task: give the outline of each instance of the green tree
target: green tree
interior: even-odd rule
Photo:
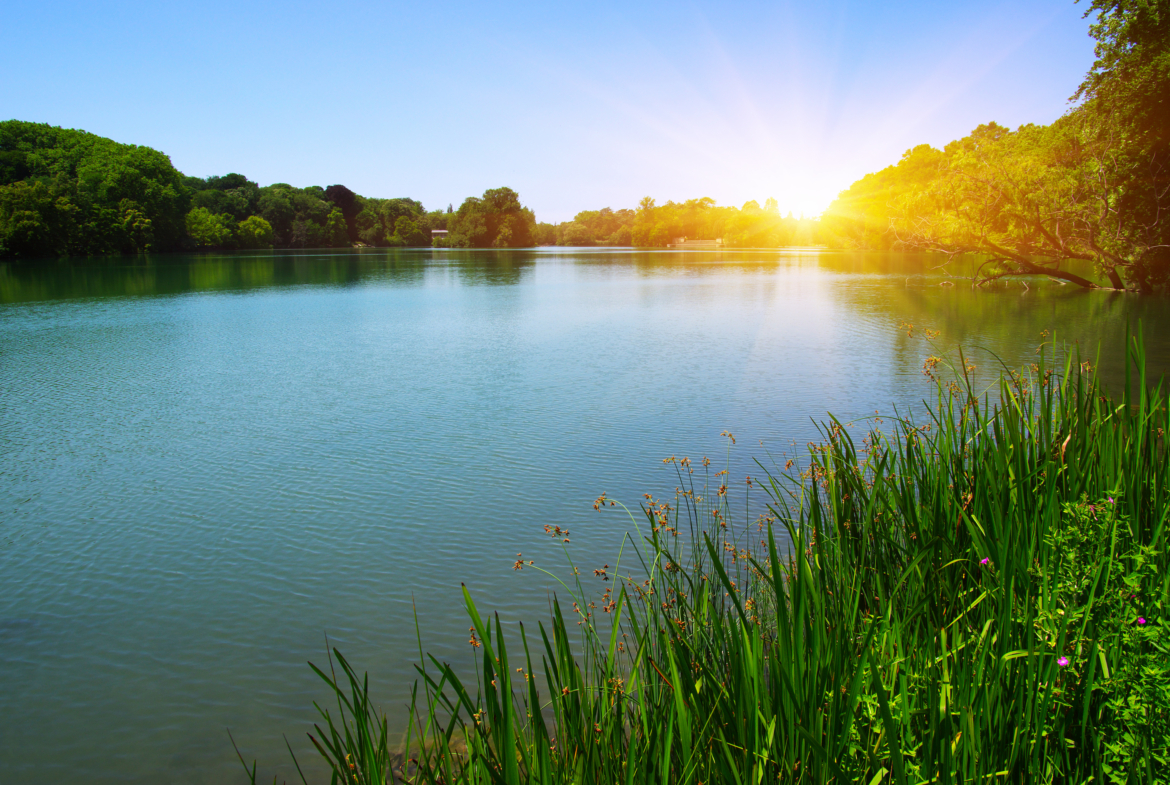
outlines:
[[[357,229],[358,239],[368,245],[374,246],[384,244],[385,236],[385,229],[380,218],[375,209],[375,205],[367,204],[356,216],[354,220]]]
[[[403,198],[392,198],[378,201],[377,212],[387,227],[392,228],[400,217],[410,217],[413,221],[426,214],[422,204],[414,200]]]
[[[236,234],[240,248],[251,249],[272,248],[274,240],[274,232],[272,226],[262,217],[253,215],[240,222],[237,228]]]
[[[1084,99],[1088,108],[1106,115],[1120,114],[1135,143],[1145,148],[1165,143],[1170,135],[1170,0],[1092,0],[1084,16],[1097,15],[1095,22],[1090,28],[1090,34],[1097,42],[1095,49],[1096,60],[1073,99]]]
[[[131,200],[125,198],[120,204],[121,214],[122,248],[123,252],[147,252],[151,250],[154,236],[153,229],[153,223],[140,206]]]
[[[906,151],[899,162],[876,173],[868,174],[840,193],[821,216],[825,234],[831,244],[838,247],[888,251],[900,242],[897,234],[891,230],[895,204],[900,197],[926,189],[938,178],[943,156],[942,152],[924,143]]]
[[[57,256],[68,253],[77,209],[74,205],[43,182],[35,181],[31,183],[19,181],[10,185],[0,186],[0,255],[25,259]]]
[[[1078,113],[1083,116],[1082,132],[1110,183],[1110,210],[1116,213],[1109,228],[1121,230],[1125,243],[1102,252],[1126,272],[1127,279],[1135,288],[1147,290],[1166,285],[1170,276],[1170,172],[1170,0],[1093,0],[1085,15],[1098,14],[1089,32],[1096,41],[1096,61],[1073,99],[1085,101]]]
[[[32,173],[27,165],[25,153],[19,150],[0,151],[0,185],[5,185],[23,180]]]
[[[88,208],[86,240],[94,252],[105,253],[127,250],[120,240],[125,236],[118,228],[123,218],[120,205],[124,199],[132,201],[151,222],[153,238],[163,250],[178,248],[183,236],[182,216],[188,202],[181,184],[181,175],[175,170],[166,156],[150,148],[121,145],[103,140],[101,144],[95,145],[94,153],[81,160],[76,170],[79,207]]]
[[[326,237],[324,227],[310,220],[299,219],[293,222],[289,243],[289,247],[298,248],[318,248],[326,245]]]
[[[289,243],[293,220],[297,217],[289,193],[292,187],[279,187],[275,185],[262,189],[257,203],[258,213],[272,227],[274,234],[274,243],[285,244]]]
[[[607,207],[596,211],[583,211],[577,214],[572,222],[561,224],[557,231],[559,244],[566,245],[586,246],[603,244],[612,245],[625,245],[630,243],[630,227],[635,220],[636,214],[633,210],[623,209],[615,211]]]
[[[363,230],[359,231],[359,239],[367,245],[374,246],[386,246],[386,230],[379,220]]]
[[[331,247],[346,247],[351,244],[349,238],[347,226],[341,209],[334,208],[328,215],[325,226],[325,239],[327,244]]]
[[[187,233],[197,248],[225,248],[234,245],[233,223],[230,216],[224,215],[217,215],[202,207],[193,208],[187,215],[185,221]]]
[[[121,144],[86,132],[12,120],[0,123],[0,187],[12,188],[3,199],[5,214],[0,216],[3,255],[40,256],[67,254],[95,254],[176,249],[183,243],[189,199],[184,176],[173,168],[168,157],[151,148]]]
[[[1101,134],[1092,115],[1078,109],[1050,126],[1025,126],[1013,132],[994,123],[978,127],[970,136],[947,145],[935,180],[928,187],[899,196],[891,221],[894,234],[902,246],[948,254],[973,254],[984,258],[974,277],[978,285],[1008,276],[1045,275],[1087,288],[1131,288],[1147,291],[1165,283],[1169,265],[1160,263],[1159,194],[1138,182],[1124,140]],[[1102,280],[1100,284],[1068,268],[1072,262],[1088,263]],[[1134,190],[1145,196],[1134,205]]]
[[[336,184],[328,187],[324,190],[324,199],[333,204],[341,213],[347,235],[346,241],[342,244],[332,233],[334,247],[351,244],[358,240],[358,231],[355,221],[356,216],[362,211],[364,199],[343,185]]]
[[[620,226],[610,235],[605,240],[605,245],[616,246],[628,246],[632,244],[632,232],[630,224],[625,224]]]
[[[425,224],[406,216],[402,216],[397,219],[394,228],[393,236],[396,241],[395,245],[415,247],[429,246],[431,242],[430,234]]]
[[[549,246],[557,244],[557,227],[553,224],[545,222],[538,222],[535,227],[533,239],[534,244],[538,246]]]
[[[305,221],[310,221],[320,226],[324,226],[331,210],[330,204],[323,199],[323,191],[318,188],[293,189],[290,196],[297,219]]]
[[[448,220],[448,244],[454,247],[486,247],[509,248],[532,246],[536,222],[532,211],[522,206],[517,193],[509,188],[498,188],[485,191],[482,198],[469,197]]]
[[[597,244],[588,227],[577,221],[573,221],[562,225],[560,232],[559,244],[566,246],[591,246]]]
[[[191,202],[193,207],[202,207],[216,214],[228,214],[237,220],[241,220],[249,215],[252,207],[246,192],[239,189],[223,190],[208,188],[195,193]]]

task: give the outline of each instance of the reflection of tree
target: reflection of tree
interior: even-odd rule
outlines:
[[[742,250],[729,248],[715,251],[696,250],[676,251],[641,250],[619,253],[611,252],[592,255],[575,251],[572,256],[584,261],[595,259],[605,264],[620,259],[648,274],[685,273],[691,276],[718,275],[734,270],[757,271],[762,267],[777,267],[826,271],[844,274],[917,276],[930,271],[940,260],[929,255],[893,252],[830,252],[814,250],[760,249]]]
[[[1015,371],[1036,361],[1036,349],[1043,343],[1076,349],[1099,369],[1109,385],[1119,385],[1124,375],[1123,348],[1128,330],[1136,330],[1140,321],[1149,337],[1170,319],[1170,305],[1161,299],[1128,297],[1120,293],[1091,294],[1077,287],[1049,285],[1027,289],[1015,284],[981,288],[937,286],[937,278],[900,283],[886,279],[871,286],[842,286],[834,294],[847,311],[886,322],[893,338],[895,365],[906,370],[919,366],[928,354],[949,353],[952,357],[959,345],[980,368],[979,378],[988,382],[1000,369],[999,361]],[[1170,371],[1170,356],[1152,340],[1148,357],[1151,371],[1157,374]],[[939,335],[931,344],[922,339],[923,330],[937,330]],[[914,326],[914,336],[908,336],[903,324]]]
[[[787,276],[808,276],[817,282],[817,291],[849,324],[866,325],[873,335],[889,335],[872,361],[876,373],[916,373],[925,356],[935,351],[919,338],[908,338],[899,323],[939,331],[938,346],[949,351],[960,344],[975,354],[981,373],[995,371],[995,360],[981,349],[991,350],[1013,369],[1031,362],[1046,330],[1060,342],[1077,342],[1094,364],[1100,342],[1102,371],[1111,383],[1121,377],[1121,355],[1127,324],[1135,329],[1141,320],[1150,339],[1148,357],[1152,371],[1170,370],[1170,345],[1164,350],[1155,339],[1170,320],[1170,303],[1160,298],[1139,298],[1100,292],[1091,295],[1078,288],[1044,282],[1027,290],[1017,282],[1002,282],[977,290],[961,282],[956,286],[935,269],[940,259],[920,254],[844,252],[813,253],[742,251],[683,252],[598,249],[567,252],[555,250],[368,249],[333,253],[290,251],[189,256],[148,257],[146,262],[131,265],[111,261],[72,266],[0,265],[0,303],[61,299],[160,295],[204,291],[254,291],[272,287],[357,284],[496,286],[517,285],[531,277],[539,263],[587,268],[591,279],[598,276],[674,279],[726,278],[750,281],[762,291],[784,282]]]
[[[35,267],[0,264],[0,303],[14,303],[50,300],[164,294],[187,290],[167,284],[152,265],[128,267],[110,264],[95,264],[91,262],[84,267],[73,268],[60,266]]]
[[[481,250],[450,250],[436,256],[436,261],[445,265],[454,272],[458,280],[465,285],[512,285],[520,283],[523,277],[531,272],[539,256],[538,252],[527,250],[509,250],[503,251]]]
[[[123,261],[88,261],[83,265],[28,266],[0,265],[0,302],[23,302],[39,300],[174,294],[189,292],[246,290],[296,285],[351,285],[374,281],[399,285],[420,285],[429,271],[452,270],[457,282],[467,285],[510,285],[519,283],[533,268],[539,253],[525,250],[495,251],[491,250],[369,249],[338,252],[284,251],[263,253],[152,257],[129,266]]]
[[[372,280],[388,281],[401,284],[419,284],[431,259],[430,249],[423,251],[384,251],[350,252],[328,255],[304,253],[223,254],[219,255],[148,257],[145,262],[127,265],[122,261],[92,261],[77,266],[59,265],[48,266],[0,265],[0,302],[6,303],[56,299],[163,295],[193,292],[249,290],[284,286],[354,284]]]

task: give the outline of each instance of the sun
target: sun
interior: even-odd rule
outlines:
[[[786,216],[790,210],[796,217],[802,216],[807,219],[819,217],[833,200],[836,196],[835,188],[816,181],[797,184],[782,196],[778,195],[777,200],[781,209]]]
[[[819,217],[827,207],[830,201],[820,197],[812,195],[800,194],[793,200],[794,204],[792,211],[796,217],[802,217],[807,219]]]
[[[763,198],[754,197],[760,206],[764,207],[768,198],[774,198],[780,214],[784,216],[791,214],[797,218],[803,217],[807,219],[817,218],[822,214],[837,195],[835,188],[815,181],[789,182],[771,189],[764,185],[765,192]],[[757,191],[761,188],[757,185],[750,190]]]

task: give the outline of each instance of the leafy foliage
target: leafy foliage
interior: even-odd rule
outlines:
[[[181,176],[165,155],[147,147],[120,144],[89,133],[12,120],[0,123],[0,256],[31,258],[48,256],[125,253],[179,248],[184,238],[184,217],[190,201]]]
[[[233,244],[234,236],[231,220],[227,215],[214,213],[206,207],[196,207],[189,212],[186,217],[186,227],[188,235],[197,247],[225,247]]]
[[[757,202],[749,201],[741,208],[716,206],[715,200],[708,197],[677,203],[670,201],[658,206],[653,198],[645,197],[636,209],[585,211],[577,214],[573,221],[558,225],[553,234],[556,244],[574,246],[608,245],[646,247],[663,247],[687,240],[720,240],[726,247],[772,247],[814,244],[817,240],[817,224],[816,220],[781,216],[772,198],[762,210]]]
[[[273,244],[274,233],[270,224],[260,216],[252,215],[240,222],[237,228],[237,239],[241,248],[252,249],[271,248]]]
[[[1152,289],[1165,283],[1170,266],[1155,264],[1163,228],[1158,201],[1170,191],[1152,199],[1138,198],[1135,210],[1134,175],[1126,152],[1092,112],[1078,109],[1050,126],[1024,126],[1013,132],[995,124],[980,126],[972,135],[946,146],[937,176],[927,187],[904,194],[894,202],[890,231],[906,246],[949,253],[982,253],[988,260],[975,280],[981,283],[1007,275],[1044,274],[1089,288],[1098,284],[1069,269],[1070,262],[1082,261],[1086,272],[1093,270],[1113,288]]]
[[[466,203],[460,214],[441,210],[427,212],[419,201],[406,198],[383,199],[364,197],[341,184],[297,188],[283,182],[262,187],[238,172],[205,178],[185,176],[175,170],[166,156],[149,148],[124,145],[89,133],[10,120],[0,124],[0,258],[26,259],[198,249],[351,247],[355,244],[382,247],[424,247],[432,245],[431,230],[453,227],[456,244],[522,248],[535,242],[535,220],[512,189],[496,189]]]
[[[1045,275],[1081,286],[1152,291],[1170,285],[1170,0],[1095,0],[1087,12],[1099,15],[1089,31],[1097,40],[1097,60],[1074,99],[1082,101],[1051,126],[1025,125],[1014,131],[990,122],[939,151],[924,145],[907,152],[898,165],[866,177],[841,194],[823,216],[827,234],[835,244],[866,248],[899,247],[984,257],[974,281],[980,285],[1005,276]]]
[[[627,246],[632,244],[631,231],[636,213],[628,209],[613,210],[607,207],[596,211],[583,211],[577,214],[572,221],[561,224],[555,228],[550,244],[569,246],[587,246],[604,245]]]
[[[517,193],[508,187],[486,190],[481,198],[469,197],[449,218],[447,244],[452,247],[499,248],[532,247],[536,228],[536,221],[531,210],[522,206]]]
[[[898,245],[898,237],[890,229],[894,206],[903,195],[923,191],[936,181],[943,154],[929,145],[920,145],[905,152],[899,162],[875,173],[868,174],[840,194],[820,218],[824,238],[834,246],[861,249],[888,250]]]

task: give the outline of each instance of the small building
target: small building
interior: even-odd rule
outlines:
[[[448,230],[444,229],[432,229],[431,232],[432,236],[432,240],[441,238],[445,239],[448,235]]]

